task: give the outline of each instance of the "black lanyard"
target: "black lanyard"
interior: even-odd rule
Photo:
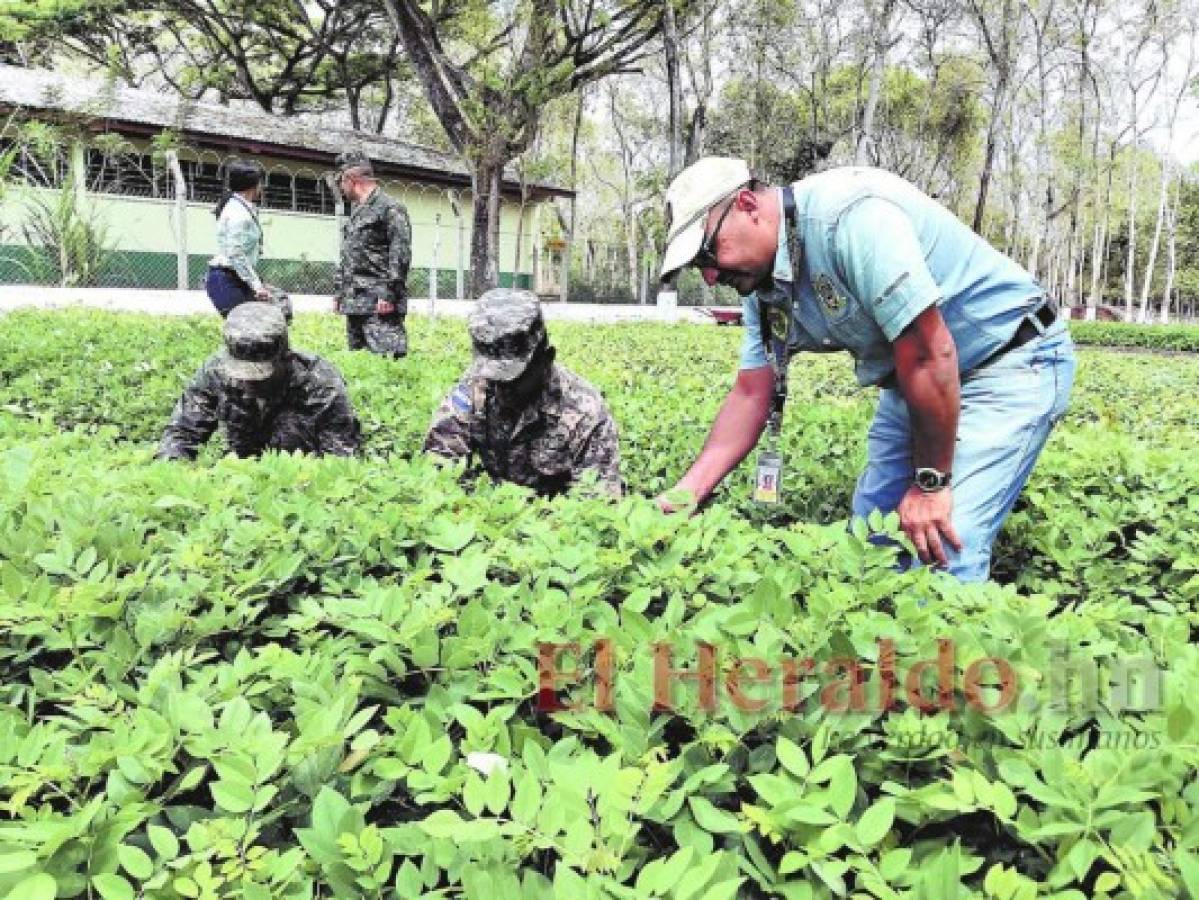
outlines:
[[[791,259],[792,279],[783,303],[778,302],[780,295],[776,290],[770,293],[773,302],[767,302],[759,293],[758,302],[762,341],[774,376],[772,403],[768,424],[769,450],[776,451],[788,391],[787,378],[791,336],[795,327],[795,315],[802,248],[799,232],[797,209],[792,188],[786,185],[782,191],[788,246]]]

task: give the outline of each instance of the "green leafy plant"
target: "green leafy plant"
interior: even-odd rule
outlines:
[[[184,381],[218,342],[219,321],[77,312],[12,314],[0,319],[0,892],[0,897],[366,897],[877,898],[1174,897],[1198,890],[1199,651],[1192,642],[1199,582],[1195,390],[1199,360],[1088,352],[1073,406],[997,545],[996,584],[964,586],[923,571],[895,574],[892,551],[843,524],[871,405],[843,359],[798,359],[783,444],[789,472],[783,509],[766,513],[748,503],[748,473],[739,473],[714,505],[692,519],[662,516],[645,497],[671,484],[700,443],[734,362],[738,333],[709,327],[552,325],[561,360],[600,386],[620,420],[624,470],[634,496],[615,504],[575,495],[543,501],[512,485],[468,484],[415,452],[433,409],[470,359],[461,322],[412,320],[421,366],[347,353],[333,317],[298,316],[292,343],[327,354],[342,369],[371,439],[363,459],[225,458],[216,442],[196,465],[153,462],[153,444]],[[900,677],[895,708],[879,707],[884,639],[901,674],[953,645],[948,711],[915,708]],[[1120,705],[1109,687],[1088,702],[1085,673],[1142,658],[1163,678],[1157,701]],[[1003,658],[1019,681],[1018,703],[984,714],[964,686],[972,661]],[[703,708],[699,679],[674,678],[667,707],[655,707],[655,645],[669,645],[671,668],[695,675],[713,647],[715,709]],[[558,712],[539,705],[543,645],[568,646],[556,661]],[[781,676],[786,660],[812,662],[788,706]],[[768,701],[759,711],[733,703],[735,669],[742,696]],[[611,673],[610,702],[597,703],[597,673]],[[749,659],[762,660],[775,679],[755,681]],[[860,682],[866,705],[838,711]],[[989,677],[980,689],[992,700],[1003,686]]]
[[[1199,326],[1189,325],[1145,325],[1115,322],[1072,322],[1070,328],[1076,342],[1085,345],[1150,349],[1155,350],[1193,352],[1199,351]]]
[[[105,224],[96,208],[89,204],[79,186],[80,173],[78,161],[71,161],[63,185],[48,192],[31,194],[27,200],[27,213],[23,228],[25,242],[31,246],[43,248],[44,253],[32,256],[39,281],[48,281],[67,287],[81,287],[97,285],[110,253],[111,244]]]

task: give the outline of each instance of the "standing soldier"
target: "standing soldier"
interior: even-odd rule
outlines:
[[[512,481],[549,496],[567,490],[587,472],[592,472],[603,492],[619,498],[621,490],[617,428],[599,392],[587,382],[555,362],[555,350],[549,343],[538,299],[528,291],[495,288],[483,295],[468,318],[475,362],[437,410],[424,444],[424,451],[446,459],[477,461],[494,480]]]
[[[346,385],[337,369],[321,357],[289,348],[285,317],[280,307],[262,302],[245,302],[232,309],[223,328],[225,348],[205,361],[182,395],[163,434],[157,457],[170,460],[192,460],[220,424],[224,424],[229,448],[239,457],[255,456],[267,450],[348,456],[356,453],[360,445],[360,427],[349,400]]]
[[[411,260],[411,227],[405,206],[388,196],[377,183],[370,160],[361,152],[345,152],[336,158],[337,188],[354,207],[343,228],[340,264],[335,287],[335,309],[345,315],[349,350],[367,349],[377,354],[399,358],[407,354],[407,336],[404,322],[407,310],[407,275]]]

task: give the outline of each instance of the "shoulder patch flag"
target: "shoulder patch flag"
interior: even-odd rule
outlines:
[[[469,393],[463,385],[459,384],[453,390],[451,396],[451,403],[454,409],[459,411],[468,413],[472,411],[473,407],[472,401]]]

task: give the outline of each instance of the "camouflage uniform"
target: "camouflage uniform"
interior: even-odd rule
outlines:
[[[411,260],[411,227],[406,208],[377,186],[366,199],[355,207],[343,226],[340,263],[334,290],[342,313],[346,316],[347,343],[351,350],[366,349],[378,354],[399,357],[407,354],[405,319],[407,308],[407,275]],[[370,161],[360,154],[346,153],[338,157],[338,169],[357,168],[370,169]],[[376,304],[381,299],[395,305],[395,312],[383,315],[376,313]]]
[[[468,471],[477,461],[493,479],[510,481],[532,488],[542,495],[553,495],[569,489],[586,471],[593,471],[602,490],[616,497],[622,492],[617,428],[598,390],[560,365],[551,364],[541,388],[523,408],[510,409],[500,402],[496,387],[519,378],[539,350],[549,350],[537,298],[528,292],[499,289],[486,293],[471,316],[470,326],[476,362],[439,406],[425,440],[424,451],[450,459],[468,461]]]
[[[225,348],[205,361],[178,401],[156,454],[160,459],[194,459],[201,445],[207,440],[222,422],[230,449],[239,457],[256,456],[267,450],[292,451],[316,454],[353,455],[360,447],[360,426],[352,410],[344,381],[334,366],[318,356],[287,348],[285,320],[278,306],[250,301],[233,309],[225,325]],[[246,389],[245,382],[271,379],[270,388],[256,396]]]

